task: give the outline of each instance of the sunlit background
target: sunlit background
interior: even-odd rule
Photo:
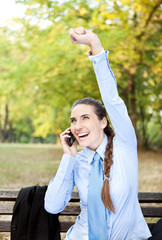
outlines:
[[[161,54],[161,0],[155,0],[94,0],[68,0],[64,1],[50,0],[0,0],[0,183],[0,188],[19,189],[24,186],[39,185],[47,185],[56,172],[63,152],[59,140],[59,134],[71,124],[69,120],[71,107],[74,101],[80,98],[90,96],[101,100],[92,65],[87,56],[89,48],[85,46],[73,45],[69,38],[69,29],[82,26],[95,32],[99,36],[105,50],[109,50],[109,59],[111,67],[117,80],[119,94],[125,102],[136,132],[138,140],[139,172],[139,191],[162,191],[162,156],[161,152],[162,146],[161,111],[162,103],[161,91],[162,87]],[[10,239],[4,238],[0,235],[1,239]]]
[[[17,3],[13,0],[1,0],[0,3],[0,27],[9,26],[13,27],[12,26],[12,18],[15,17],[20,17],[24,16],[25,10],[25,6],[24,6],[21,4],[15,4]]]

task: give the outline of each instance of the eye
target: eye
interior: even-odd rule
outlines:
[[[90,118],[88,116],[84,116],[83,119],[84,120],[86,120]]]
[[[75,119],[71,119],[71,123],[75,123],[77,121]]]

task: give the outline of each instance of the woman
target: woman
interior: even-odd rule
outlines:
[[[100,102],[90,98],[81,99],[74,103],[71,112],[71,127],[65,130],[60,136],[64,153],[55,178],[50,182],[45,198],[45,209],[51,213],[56,213],[60,212],[64,209],[71,197],[73,190],[75,184],[77,188],[80,198],[80,202],[81,212],[73,226],[68,231],[66,235],[66,240],[90,240],[94,239],[98,240],[107,239],[116,240],[145,239],[151,236],[150,232],[141,212],[140,206],[138,200],[138,170],[137,149],[136,136],[125,105],[122,99],[118,96],[116,80],[110,68],[107,56],[108,52],[103,50],[101,43],[96,34],[86,30],[82,27],[70,30],[70,37],[73,44],[85,44],[90,47],[89,58],[93,63],[94,69],[105,108]],[[101,165],[102,175],[102,193],[99,187],[99,173],[93,177],[96,166],[96,152],[99,157],[98,164],[99,169]],[[67,140],[71,131],[76,139],[71,147],[68,146]],[[109,124],[107,118],[106,110],[114,128],[114,133]],[[77,142],[84,148],[81,152],[77,152]],[[98,224],[97,233],[95,230],[95,224]],[[97,198],[98,206],[94,203]],[[98,194],[94,193],[98,189]],[[102,212],[102,217],[98,216]]]

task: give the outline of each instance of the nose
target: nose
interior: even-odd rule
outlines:
[[[82,129],[83,126],[82,125],[81,121],[77,121],[75,126],[76,130],[78,130]]]

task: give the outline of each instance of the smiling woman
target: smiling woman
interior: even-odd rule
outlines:
[[[71,126],[60,134],[61,141],[64,153],[59,168],[55,177],[51,181],[48,187],[45,197],[45,209],[51,213],[56,213],[60,212],[64,209],[71,198],[74,186],[76,186],[79,194],[81,211],[74,225],[68,230],[65,240],[99,240],[111,240],[118,239],[122,240],[139,239],[147,239],[151,234],[142,213],[138,200],[138,170],[137,147],[136,135],[125,105],[123,101],[118,94],[116,81],[109,65],[108,56],[108,52],[103,50],[101,43],[96,34],[79,27],[70,31],[70,37],[73,44],[85,44],[90,47],[89,58],[93,63],[94,68],[99,87],[104,104],[104,106],[98,101],[91,98],[86,98],[76,101],[72,107],[71,114]],[[76,139],[71,147],[67,144],[67,139],[71,131]],[[113,131],[109,124],[107,117],[107,112],[109,116],[115,131]],[[81,152],[77,152],[77,143],[84,148]]]
[[[90,100],[91,99],[82,99],[82,101],[78,102],[76,102],[73,106],[71,114],[71,130],[75,137],[81,147],[90,147],[88,148],[95,151],[99,145],[100,145],[104,138],[104,133],[103,129],[107,126],[107,121],[106,117],[100,120],[97,116],[95,112],[95,106],[92,105],[93,99],[91,101],[91,105],[89,104]]]

